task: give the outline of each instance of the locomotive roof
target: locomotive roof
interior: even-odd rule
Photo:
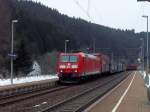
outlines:
[[[78,53],[62,53],[59,55],[73,55],[77,56],[80,55],[84,57],[94,58],[95,59],[101,55],[88,54],[81,52]]]
[[[84,55],[86,53],[80,52],[78,53],[62,53],[59,55]]]

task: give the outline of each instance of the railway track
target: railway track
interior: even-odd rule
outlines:
[[[64,89],[68,88],[68,86],[60,86],[56,87],[49,89],[48,88],[46,89],[34,91],[35,92],[31,91],[20,94],[16,95],[18,94],[14,95],[13,95],[2,97],[0,99],[0,106],[2,106],[9,105],[9,104],[17,102],[28,99],[28,98],[37,97],[41,95],[47,94],[50,93]]]
[[[14,99],[11,101],[7,99],[3,102],[0,101],[0,112],[54,112],[66,111],[73,112],[78,112],[80,111],[92,102],[93,102],[98,98],[102,96],[106,93],[116,85],[122,80],[130,74],[130,72],[128,73],[121,73],[113,75],[107,77],[103,77],[99,79],[86,83],[78,85],[70,86],[61,86],[61,89],[54,88],[53,90],[47,90],[47,92],[42,91],[33,95],[27,95],[26,97],[24,96],[21,98],[17,97],[19,98]],[[5,107],[1,109],[2,106],[5,105]],[[7,105],[8,103],[9,105],[9,106]]]
[[[128,76],[120,76],[119,78],[117,77],[114,78],[109,80],[110,81],[105,82],[102,84],[97,85],[93,88],[91,88],[76,95],[67,99],[63,100],[63,101],[51,106],[46,108],[46,109],[41,110],[40,112],[80,112],[84,110],[85,108],[86,107],[95,101],[106,93],[114,87],[125,78]]]

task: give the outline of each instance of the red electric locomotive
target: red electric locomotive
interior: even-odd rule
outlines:
[[[89,76],[102,73],[103,72],[108,72],[109,70],[109,58],[107,56],[100,54],[88,54],[80,52],[78,53],[60,53],[59,59],[58,62],[58,76],[61,82],[62,81],[69,81],[71,80],[78,81],[83,78]]]

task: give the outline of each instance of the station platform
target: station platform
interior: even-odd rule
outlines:
[[[89,107],[83,112],[150,112],[150,103],[148,101],[147,94],[147,90],[145,86],[144,85],[144,81],[141,75],[138,71],[133,71],[135,72],[132,72],[130,76],[129,76],[116,87],[100,99]]]
[[[48,89],[51,88],[52,88],[58,85],[57,80],[58,82],[58,78],[54,78],[50,79],[40,80],[38,81],[28,82],[17,84],[10,85],[0,86],[0,98],[8,96],[17,95],[17,94],[26,93],[31,91],[35,91],[48,88]]]

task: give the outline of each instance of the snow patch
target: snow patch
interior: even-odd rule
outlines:
[[[26,77],[18,78],[14,78],[13,81],[14,84],[18,84],[31,82],[44,80],[51,79],[56,79],[57,81],[58,78],[56,74],[54,75],[46,75],[34,76]],[[11,79],[0,79],[0,86],[11,85],[10,80]]]
[[[41,75],[41,68],[37,61],[35,61],[33,62],[32,71],[28,74],[26,75],[28,76],[37,76]]]
[[[144,80],[145,80],[146,76],[146,71],[140,71],[140,73]],[[145,83],[145,85],[148,89],[150,86],[150,73],[148,76],[149,84]]]
[[[144,71],[139,71],[141,75],[143,78],[144,80],[146,76],[146,72]]]

